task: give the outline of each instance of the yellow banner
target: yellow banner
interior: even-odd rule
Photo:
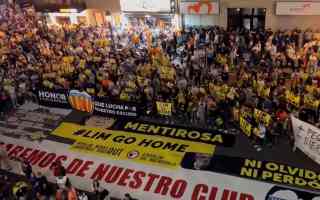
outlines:
[[[254,118],[257,122],[261,122],[265,124],[263,125],[269,126],[271,122],[272,119],[271,115],[265,112],[258,109],[254,109]]]
[[[100,39],[96,41],[96,44],[100,47],[105,47],[109,45],[110,43],[110,41],[105,39]]]
[[[304,105],[305,107],[310,109],[317,110],[319,106],[320,102],[319,100],[314,100],[312,97],[308,96],[304,96]]]
[[[66,57],[62,57],[64,58],[62,59],[64,63],[68,63],[69,64],[73,62],[74,61],[74,57],[72,56],[64,56]]]
[[[169,67],[161,66],[160,69],[160,78],[163,79],[170,80],[174,80],[175,76],[175,71],[174,69]]]
[[[252,113],[245,111],[241,111],[240,115],[245,118],[247,117],[250,118],[252,117]]]
[[[264,89],[261,94],[262,97],[269,97],[270,95],[270,88],[264,88]]]
[[[298,108],[300,107],[300,96],[297,96],[290,91],[286,91],[286,98],[288,102],[289,103]]]
[[[62,123],[57,129],[52,132],[53,135],[74,140],[76,141],[71,145],[70,150],[79,152],[88,153],[109,158],[116,160],[131,160],[134,162],[156,166],[171,168],[178,168],[186,152],[193,152],[209,154],[213,154],[215,149],[215,145],[206,144],[195,142],[163,137],[138,134],[130,132],[108,130],[101,128],[97,128],[68,123]]]
[[[240,129],[249,137],[251,136],[252,130],[252,125],[248,122],[242,117],[240,117]]]
[[[156,102],[157,110],[160,115],[171,116],[172,114],[172,103],[158,102]]]

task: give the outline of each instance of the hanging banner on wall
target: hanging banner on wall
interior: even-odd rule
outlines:
[[[111,100],[107,98],[99,97],[92,96],[85,92],[81,92],[77,90],[70,90],[72,91],[64,90],[58,90],[50,91],[44,90],[40,90],[37,92],[39,104],[50,107],[67,108],[71,109],[72,108],[76,110],[95,114],[105,116],[109,116],[134,118],[140,116],[138,115],[143,111],[139,104],[128,102]]]
[[[176,200],[193,200],[206,199],[219,200],[226,199],[249,200],[278,200],[282,199],[289,200],[316,200],[320,198],[320,194],[312,191],[303,191],[273,184],[250,180],[243,178],[220,174],[214,172],[210,173],[199,170],[193,170],[180,168],[175,170],[135,163],[129,160],[123,161],[112,160],[101,157],[74,151],[70,151],[69,145],[49,140],[46,140],[34,146],[34,142],[2,136],[0,146],[5,148],[11,160],[9,164],[13,167],[12,172],[19,173],[18,164],[14,159],[19,158],[23,158],[30,162],[34,171],[39,172],[48,177],[48,180],[55,183],[55,178],[50,170],[53,163],[57,161],[61,161],[73,186],[80,190],[91,191],[92,180],[100,180],[101,188],[108,188],[111,197],[116,197],[122,199],[125,193],[130,193],[135,199],[146,199],[161,200],[165,199]]]
[[[288,185],[290,186],[307,189],[320,190],[320,173],[312,170],[292,166],[281,163],[245,158],[234,157],[215,155],[207,162],[208,164],[204,170],[238,176],[245,178],[253,179],[278,184]],[[184,164],[189,160],[193,160],[192,155],[189,154],[185,157],[183,162],[184,167],[188,168],[187,164]],[[204,158],[202,158],[202,163],[204,162]],[[198,159],[199,156],[195,158]]]
[[[316,2],[306,1],[295,2],[291,1],[292,2],[276,2],[276,15],[320,15],[320,2]]]
[[[298,119],[293,116],[291,116],[291,120],[294,133],[295,141],[295,146],[298,148],[316,162],[320,164],[320,129],[312,125],[302,121]]]
[[[180,5],[180,13],[184,14],[188,14],[201,15],[199,14],[206,15],[219,15],[219,3],[217,2],[205,1],[199,1],[197,2],[181,2]]]
[[[156,0],[120,0],[121,10],[125,12],[169,12],[171,9],[171,4],[170,6],[171,1],[169,0],[160,0],[162,1]]]

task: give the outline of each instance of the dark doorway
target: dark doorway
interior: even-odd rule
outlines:
[[[228,29],[234,29],[232,30],[239,29],[245,29],[249,30],[264,29],[265,27],[265,21],[266,9],[264,8],[228,8]]]

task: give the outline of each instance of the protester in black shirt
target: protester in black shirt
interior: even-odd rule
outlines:
[[[25,159],[21,161],[21,166],[22,174],[24,174],[29,181],[32,177],[32,167],[30,163],[31,162],[27,162],[29,161]]]
[[[32,179],[31,182],[33,189],[33,197],[35,198],[48,200],[52,194],[52,192],[46,177],[44,176],[39,172],[35,174]]]

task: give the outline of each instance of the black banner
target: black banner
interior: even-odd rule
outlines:
[[[77,90],[70,90],[72,91],[64,90],[56,90],[52,91],[46,90],[38,90],[37,93],[39,104],[44,106],[62,108],[70,109],[73,108],[73,109],[85,112],[92,113],[103,116],[121,117],[128,118],[134,118],[138,117],[142,110],[139,104],[135,103],[120,101],[111,100],[107,98],[97,97],[93,97],[85,92],[81,92]]]
[[[150,122],[133,120],[117,120],[112,129],[134,132],[144,134],[161,136],[178,139],[182,139],[184,140],[203,143],[208,144],[221,145],[219,146],[232,147],[235,142],[235,136],[230,134],[225,134],[216,130],[210,130],[198,128],[193,128],[181,126],[174,125],[158,124]]]
[[[66,109],[71,107],[68,101],[68,91],[66,90],[53,90],[55,91],[47,90],[38,90],[37,93],[38,100],[39,104],[45,106],[49,107],[66,108]]]
[[[94,113],[99,114],[97,115],[107,116],[124,117],[133,118],[138,117],[141,112],[141,108],[138,104],[130,102],[116,101],[111,101],[105,98],[99,97],[95,97],[94,100]]]
[[[301,188],[316,190],[320,190],[320,173],[315,171],[302,168],[295,167],[280,163],[268,161],[262,161],[253,159],[233,157],[224,156],[220,156],[216,155],[210,158],[208,155],[204,155],[193,153],[187,153],[182,162],[182,168],[210,171],[232,175],[263,181],[270,182],[276,184],[288,185]]]

